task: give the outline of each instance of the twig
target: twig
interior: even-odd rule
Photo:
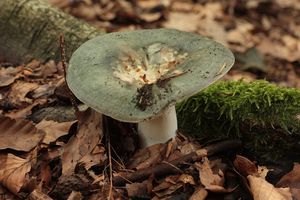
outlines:
[[[112,160],[111,147],[109,131],[108,126],[108,121],[106,116],[103,116],[103,125],[105,137],[106,139],[108,159],[109,175],[109,189],[107,197],[108,200],[112,200],[114,199],[113,194],[113,177]]]
[[[109,178],[110,176],[109,180],[110,184],[109,190],[108,199],[109,200],[113,199],[113,193],[112,195],[113,185],[113,177],[112,173],[113,175],[112,168],[112,162],[111,151],[111,147],[109,139],[108,140],[108,152],[109,168]]]
[[[239,148],[243,145],[242,144],[240,140],[228,140],[216,144],[210,145],[204,148],[197,150],[196,151],[179,158],[171,161],[167,164],[165,163],[161,163],[155,166],[139,170],[129,174],[124,175],[123,177],[119,176],[117,176],[113,178],[113,182],[114,186],[120,186],[125,184],[128,180],[132,182],[141,181],[146,179],[152,174],[156,177],[157,177],[170,174],[177,174],[181,172],[177,169],[183,166],[184,164],[189,163],[200,161],[203,157],[207,156],[211,156],[221,152]],[[173,167],[176,166],[176,168]]]
[[[61,59],[62,65],[64,72],[64,76],[67,92],[70,99],[72,105],[75,110],[75,114],[76,114],[78,120],[78,118],[79,111],[78,106],[76,100],[73,94],[69,88],[67,82],[66,83],[67,69],[66,62],[65,45],[64,36],[62,35],[60,35],[60,47]]]

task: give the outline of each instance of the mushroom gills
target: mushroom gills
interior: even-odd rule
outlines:
[[[138,123],[138,131],[140,139],[140,143],[141,147],[146,147],[159,143],[164,143],[170,139],[175,137],[178,126],[177,125],[177,120],[175,106],[172,106],[167,109],[159,116],[153,119],[141,122]]]

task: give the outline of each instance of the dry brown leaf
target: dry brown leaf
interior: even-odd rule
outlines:
[[[150,13],[144,12],[140,12],[142,13],[138,13],[140,14],[138,15],[140,19],[144,20],[146,22],[153,22],[159,20],[162,16],[163,13],[161,12]]]
[[[21,77],[21,74],[18,73],[20,72],[22,67],[21,66],[19,67],[7,67],[9,68],[0,67],[0,87],[8,86],[12,84],[14,81],[20,77]]]
[[[29,159],[28,158],[24,159],[16,156],[12,154],[8,153],[9,154],[1,154],[0,157],[0,183],[10,190],[12,193],[17,194],[23,185],[24,183],[26,174],[31,170],[31,163]]]
[[[57,73],[58,69],[56,63],[55,64],[54,60],[51,60],[49,61],[43,65],[41,65],[41,76],[44,78],[52,76],[56,73]]]
[[[82,200],[83,198],[82,194],[78,191],[72,191],[67,200]]]
[[[90,21],[97,18],[97,16],[101,16],[101,10],[99,6],[93,5],[89,5],[79,4],[79,5],[72,9],[72,15],[75,15],[77,17],[83,18],[88,21]]]
[[[33,102],[35,103],[30,104],[30,105],[20,109],[11,111],[11,112],[5,114],[5,116],[15,119],[21,118],[25,118],[29,115],[32,114],[32,110],[35,106],[44,104],[48,101],[45,99],[38,99]]]
[[[278,5],[279,3],[280,7],[287,8],[295,8],[299,10],[300,10],[300,4],[299,0],[275,0]]]
[[[34,90],[33,91],[32,97],[35,99],[42,97],[47,97],[53,95],[56,88],[56,87],[53,83],[49,82],[51,83],[44,84],[39,86]]]
[[[196,32],[198,29],[198,22],[200,18],[200,15],[195,13],[189,13],[175,12],[171,12],[168,17],[168,20],[162,25],[166,28],[173,28],[184,31],[191,32]]]
[[[41,62],[37,60],[33,59],[33,60],[26,64],[26,68],[29,69],[34,70],[40,67]]]
[[[257,40],[259,39],[255,38],[257,37],[250,32],[254,30],[254,25],[248,22],[244,21],[238,21],[236,28],[236,29],[231,30],[227,33],[226,40],[230,43],[237,45],[238,46],[234,46],[234,49],[240,52],[243,52],[250,48],[254,46]]]
[[[175,192],[182,187],[183,187],[183,184],[178,182],[177,183],[179,176],[177,175],[173,175],[175,176],[169,176],[164,179],[160,184],[155,187],[154,187],[152,191],[159,197],[163,197],[167,195],[169,195]]]
[[[52,200],[52,198],[51,198],[47,195],[38,189],[36,189],[32,191],[26,199],[27,200]]]
[[[270,170],[265,166],[258,166],[257,171],[258,173],[256,174],[260,177],[265,179],[267,175]]]
[[[106,152],[104,147],[98,145],[90,152],[92,153],[87,154],[80,159],[80,163],[84,163],[84,166],[86,170],[91,169],[89,168],[97,164],[100,165],[104,164],[107,158]]]
[[[0,184],[0,199],[3,200],[20,200],[15,198],[17,197],[14,195],[4,187]]]
[[[185,174],[181,174],[179,178],[178,177],[178,181],[179,181],[185,184],[195,185],[196,184],[193,177],[191,175]]]
[[[56,7],[63,8],[64,8],[70,5],[71,3],[71,1],[69,0],[48,0],[49,3],[56,6]]]
[[[296,61],[300,59],[300,54],[298,53],[300,49],[300,43],[299,39],[294,38],[290,36],[286,36],[281,38],[282,41],[275,41],[268,38],[263,39],[259,44],[257,47],[262,53],[266,54],[292,62]]]
[[[219,169],[217,173],[214,173],[210,164],[209,160],[205,157],[203,163],[195,163],[196,168],[199,170],[199,175],[201,183],[205,186],[205,189],[210,190],[214,192],[226,192],[227,190],[223,187],[224,183],[224,173]]]
[[[191,200],[205,200],[208,194],[207,190],[206,190],[203,188],[197,188],[190,198],[188,199]]]
[[[146,148],[138,150],[132,158],[131,158],[127,167],[130,169],[143,169],[152,166],[156,164],[162,160],[162,155],[164,155],[163,150],[164,152],[166,144],[156,144]]]
[[[299,200],[300,200],[300,165],[299,163],[295,163],[293,168],[292,171],[291,171],[282,177],[276,185],[278,187],[290,187],[291,189],[292,195],[294,199]]]
[[[249,182],[251,190],[254,200],[292,200],[292,198],[291,193],[289,188],[276,188],[265,180],[263,178],[250,175],[247,178]]]
[[[45,120],[43,120],[37,124],[36,127],[36,128],[45,132],[45,136],[42,141],[43,143],[48,144],[55,141],[60,137],[67,134],[70,128],[76,121],[65,122],[61,122],[61,123],[50,120],[49,121]]]
[[[171,2],[171,0],[152,0],[150,1],[136,1],[137,6],[145,10],[150,10],[156,7],[164,6],[165,7],[169,6]]]
[[[222,43],[224,45],[228,46],[227,42],[226,37],[227,34],[223,25],[219,22],[211,18],[206,18],[199,20],[199,24],[198,33],[199,33],[203,35],[208,36],[212,38],[218,42]]]
[[[256,175],[257,173],[257,168],[255,164],[251,161],[245,157],[238,155],[237,154],[236,158],[233,163],[238,172],[245,177],[247,177],[249,175]]]
[[[148,180],[146,180],[141,183],[136,183],[126,184],[126,189],[129,197],[146,197],[148,193],[147,188],[148,184]]]
[[[12,85],[11,90],[8,96],[8,98],[10,101],[12,103],[16,105],[21,105],[22,102],[32,103],[32,100],[26,97],[27,94],[32,91],[38,88],[39,86],[39,84],[37,83],[33,83],[22,81],[18,81]]]
[[[168,158],[170,157],[168,156],[172,155],[170,154],[174,152],[177,146],[176,139],[174,138],[172,138],[167,144],[165,157]]]
[[[44,186],[48,186],[51,180],[52,176],[51,169],[47,162],[42,162],[40,168],[40,178],[41,182],[43,185]]]
[[[200,4],[191,4],[191,2],[189,1],[182,1],[172,0],[171,5],[171,11],[175,11],[188,12],[192,11],[196,6],[200,6],[201,8],[201,10],[203,6]]]
[[[224,76],[223,75],[222,80],[227,80],[238,81],[243,80],[243,81],[248,83],[252,82],[257,79],[257,75],[253,73],[249,72],[240,71],[234,70],[232,70]]]
[[[85,156],[91,153],[101,140],[103,136],[102,127],[102,115],[91,109],[89,109],[80,115],[78,122],[78,130],[77,134],[72,137],[64,147],[64,151],[62,157],[62,171],[63,175],[68,175],[72,174],[75,167],[81,160]]]
[[[189,142],[183,145],[178,146],[178,148],[183,155],[186,155],[196,151],[196,150],[200,149],[200,145],[196,144],[198,143],[191,142]]]
[[[0,149],[11,149],[19,151],[24,151],[28,152],[29,151],[35,147],[40,143],[44,136],[43,132],[36,129],[32,122],[28,121],[29,120],[17,119],[10,119],[12,118],[2,116],[1,118],[0,116],[0,131],[1,129],[0,136],[1,140],[0,141]]]

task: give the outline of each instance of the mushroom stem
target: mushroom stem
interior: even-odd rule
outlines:
[[[163,112],[163,114],[151,120],[146,121],[138,123],[138,132],[140,137],[141,147],[146,147],[159,143],[164,143],[171,138],[173,138],[176,136],[177,126],[177,118],[176,113],[175,106],[171,106]]]

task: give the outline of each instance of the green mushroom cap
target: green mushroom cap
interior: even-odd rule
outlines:
[[[192,95],[208,86],[227,73],[234,63],[234,56],[230,50],[218,43],[205,37],[196,34],[170,29],[150,29],[136,31],[112,33],[94,38],[86,42],[75,51],[71,58],[67,72],[67,82],[69,87],[78,99],[87,105],[104,114],[120,121],[133,122],[138,122],[150,119],[162,113],[165,109],[179,101]]]

